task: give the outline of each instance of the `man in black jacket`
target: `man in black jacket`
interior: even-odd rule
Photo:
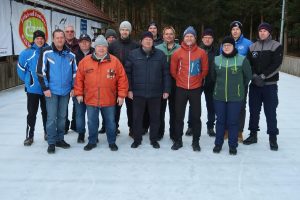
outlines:
[[[131,146],[131,148],[136,148],[142,143],[142,135],[144,131],[143,126],[143,122],[142,118],[146,107],[148,108],[150,119],[150,141],[153,148],[161,148],[158,142],[158,135],[160,124],[160,112],[161,98],[167,99],[171,89],[171,79],[167,62],[165,55],[161,50],[156,49],[153,45],[154,42],[152,33],[148,31],[143,33],[141,41],[142,46],[140,48],[136,49],[131,52],[125,65],[127,75],[129,83],[129,87],[128,98],[133,99],[133,127],[134,141]]]
[[[115,56],[120,60],[123,65],[124,66],[125,66],[125,62],[131,50],[135,49],[139,47],[138,43],[137,43],[130,38],[130,34],[132,30],[132,27],[129,21],[123,21],[120,25],[119,30],[120,32],[120,36],[117,40],[110,44],[108,49],[109,53]],[[127,113],[129,130],[129,134],[132,138],[132,130],[131,132],[132,126],[132,100],[126,97],[125,101],[127,109]],[[120,116],[121,108],[122,107],[117,105],[116,110],[116,119],[117,133],[119,134],[120,132],[118,128],[119,126],[119,122]]]
[[[250,136],[242,142],[246,145],[257,143],[257,133],[260,129],[259,128],[259,117],[261,109],[262,103],[263,105],[267,123],[267,133],[269,136],[270,149],[276,151],[278,150],[277,137],[279,133],[277,126],[277,115],[276,111],[278,104],[278,89],[277,82],[279,79],[279,70],[282,63],[283,53],[281,44],[276,41],[272,40],[271,34],[272,30],[271,25],[267,23],[261,23],[258,28],[259,36],[259,40],[250,46],[249,59],[252,69],[253,76],[252,81],[249,88],[249,101],[250,119],[249,124]]]

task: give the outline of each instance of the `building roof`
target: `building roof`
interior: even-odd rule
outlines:
[[[86,14],[89,16],[91,16],[99,18],[102,20],[109,22],[115,22],[111,19],[98,8],[89,0],[45,0],[45,1],[64,7],[75,10],[82,13]]]

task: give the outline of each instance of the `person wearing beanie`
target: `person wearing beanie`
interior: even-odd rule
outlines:
[[[279,79],[279,71],[283,58],[283,50],[282,45],[271,37],[272,28],[270,24],[263,22],[258,27],[258,32],[259,40],[250,46],[249,59],[252,69],[253,74],[251,83],[249,87],[249,106],[250,116],[249,125],[250,135],[243,143],[247,145],[257,143],[257,133],[259,130],[259,123],[261,106],[263,105],[267,123],[267,133],[269,137],[270,150],[278,151],[277,136],[279,132],[277,125],[277,114],[276,110],[278,105],[278,87],[277,82]]]
[[[170,71],[172,76],[176,81],[175,108],[175,119],[176,117],[174,143],[171,149],[173,150],[177,150],[183,146],[182,140],[185,110],[188,100],[191,107],[190,118],[193,125],[193,136],[192,147],[194,151],[200,151],[201,149],[199,143],[201,132],[201,94],[202,84],[204,79],[208,73],[208,57],[204,50],[198,47],[196,43],[196,32],[194,28],[190,26],[184,31],[183,36],[183,42],[181,43],[181,47],[176,50],[172,56],[171,59]]]
[[[117,34],[115,30],[113,29],[107,29],[105,35],[105,37],[109,44],[116,40],[117,38]]]
[[[249,39],[245,38],[243,34],[242,35],[243,27],[243,26],[241,22],[237,21],[233,21],[230,25],[231,37],[234,39],[235,43],[235,47],[240,55],[247,56],[248,52],[249,52],[249,48],[252,43]],[[245,85],[245,89],[244,87],[245,93],[245,97],[244,102],[241,109],[239,121],[239,129],[238,140],[239,142],[243,142],[243,133],[245,124],[246,114],[247,97],[248,93],[248,85]],[[224,138],[227,139],[228,137],[228,133],[226,130]]]
[[[80,61],[77,73],[76,74],[76,79],[74,89],[75,95],[79,105],[80,104],[84,103],[86,106],[88,122],[88,128],[89,132],[88,143],[84,148],[85,151],[89,151],[93,149],[97,146],[99,122],[99,112],[101,111],[106,130],[108,144],[111,151],[117,151],[118,147],[116,144],[116,122],[115,120],[116,104],[120,106],[122,105],[128,92],[128,82],[124,68],[120,61],[114,56],[108,53],[108,43],[103,35],[99,35],[94,42],[95,50],[91,55],[88,55]]]
[[[86,107],[85,103],[78,103],[76,97],[72,97],[73,103],[74,101],[75,106],[76,114],[75,112],[76,126],[76,132],[78,133],[78,137],[77,142],[80,143],[84,143],[85,141],[85,134],[86,130],[85,126],[86,122],[85,118],[86,112]],[[91,39],[89,35],[87,34],[81,34],[79,38],[79,47],[80,47],[76,53],[75,52],[76,58],[76,63],[80,63],[80,62],[84,57],[93,53],[94,52],[94,48],[91,47]]]
[[[211,77],[211,72],[214,67],[214,60],[215,56],[219,55],[219,49],[214,47],[214,31],[210,28],[208,28],[203,31],[202,36],[202,40],[200,46],[200,48],[204,49],[208,56],[209,68],[208,74],[205,78],[203,87],[203,91],[205,96],[207,112],[207,133],[210,137],[214,137],[216,135],[215,132],[214,128],[215,124],[215,115],[213,99],[214,82]],[[188,128],[185,134],[188,136],[192,136],[192,128],[191,117],[189,114],[188,127]],[[189,113],[191,112],[191,108],[189,105]]]
[[[154,149],[160,148],[158,135],[160,126],[160,115],[161,99],[167,99],[170,93],[171,87],[171,83],[169,69],[165,55],[161,50],[157,49],[153,46],[154,42],[152,32],[146,31],[141,36],[141,47],[131,51],[126,62],[125,66],[129,84],[128,98],[132,99],[133,115],[133,135],[134,141],[131,146],[131,148],[138,148],[142,142],[142,136],[144,132],[143,123],[145,107],[148,107],[150,126],[150,142]]]
[[[153,34],[154,42],[154,46],[156,46],[162,43],[163,43],[163,41],[159,34],[158,33],[158,27],[156,23],[155,22],[151,22],[148,26],[148,31],[152,33]]]
[[[40,30],[36,30],[33,34],[33,42],[31,46],[27,49],[23,50],[19,56],[17,66],[17,72],[19,77],[25,84],[25,89],[27,96],[27,112],[28,110],[27,116],[26,137],[24,141],[24,146],[31,146],[34,141],[34,136],[36,120],[36,116],[38,111],[39,103],[41,109],[42,119],[44,131],[44,138],[46,139],[47,135],[46,126],[47,114],[45,98],[40,83],[39,85],[38,77],[36,72],[36,68],[37,64],[42,48],[49,46],[46,42],[45,33]]]
[[[213,153],[220,153],[224,142],[224,134],[226,128],[228,131],[228,135],[229,155],[236,155],[237,153],[238,140],[239,122],[239,114],[245,98],[245,85],[248,85],[249,81],[250,81],[252,76],[251,69],[249,62],[245,56],[240,55],[235,47],[235,41],[231,36],[226,36],[222,43],[222,50],[221,55],[215,57],[214,62],[214,67],[212,71],[212,78],[215,84],[213,95],[214,101],[214,105],[217,118],[216,123],[216,131],[215,146],[213,149]]]
[[[130,38],[130,36],[132,29],[131,23],[127,21],[123,21],[120,25],[119,31],[120,35],[120,37],[112,43],[110,44],[108,49],[109,53],[117,57],[121,62],[124,67],[130,51],[139,47],[139,44]],[[125,101],[127,110],[127,114],[129,130],[129,135],[133,137],[132,130],[132,100],[128,98],[125,98]],[[120,130],[118,129],[119,125],[120,116],[121,110],[121,106],[117,105],[116,110],[116,116],[117,134],[120,134]],[[105,133],[105,127],[102,127],[99,131],[99,133]]]
[[[55,153],[55,148],[58,147],[65,149],[69,149],[71,145],[64,141],[64,136],[66,132],[65,127],[67,116],[67,111],[69,100],[73,95],[74,79],[77,69],[75,54],[66,46],[66,40],[64,31],[60,29],[57,29],[52,32],[53,40],[52,45],[44,48],[43,49],[38,60],[37,69],[38,80],[45,96],[47,112],[47,120],[46,124],[48,148],[47,151],[50,155]]]
[[[160,119],[159,138],[157,139],[161,140],[163,138],[165,130],[165,116],[167,104],[168,101],[169,113],[169,127],[170,125],[169,132],[170,138],[173,142],[174,140],[175,128],[175,94],[176,86],[175,79],[171,77],[171,92],[169,95],[168,99],[162,99],[161,102]],[[163,38],[164,42],[162,44],[155,46],[158,49],[163,51],[166,57],[168,64],[170,68],[170,63],[171,57],[176,50],[180,47],[180,45],[175,43],[175,39],[176,35],[175,30],[172,26],[165,26],[163,30]]]

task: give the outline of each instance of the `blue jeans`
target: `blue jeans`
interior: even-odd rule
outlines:
[[[98,107],[86,105],[87,110],[88,122],[89,135],[88,139],[90,144],[96,144],[98,136],[99,120],[99,111],[101,111],[105,125],[108,143],[111,144],[115,143],[116,139],[116,130],[115,115],[115,111],[116,107],[114,106],[102,107]]]
[[[76,123],[76,132],[79,132],[77,133],[82,134],[86,132],[85,124],[86,124],[85,116],[86,110],[86,104],[83,102],[82,102],[79,104],[76,98],[77,97],[73,97],[73,100],[76,112],[76,121],[75,119]]]
[[[263,104],[265,116],[266,116],[267,126],[267,133],[271,136],[275,136],[279,134],[279,131],[277,125],[277,115],[276,110],[279,102],[278,101],[278,88],[277,84],[270,85],[266,85],[262,87],[258,87],[253,84],[250,84],[249,91],[249,108],[250,112],[249,129],[252,132],[257,132],[260,130],[259,127],[260,113],[262,105]]]
[[[66,117],[67,113],[67,109],[69,100],[69,94],[63,96],[52,94],[51,93],[51,97],[45,97],[46,101],[47,115],[47,120],[46,127],[48,138],[47,140],[49,145],[54,144],[58,141],[64,140],[65,126]]]
[[[238,145],[238,139],[239,123],[239,119],[241,108],[243,104],[243,101],[229,102],[214,100],[215,111],[216,113],[217,118],[216,123],[216,134],[215,145],[219,145],[222,146],[224,142],[224,135],[225,129],[228,129],[228,143],[230,147],[235,147],[235,149]]]

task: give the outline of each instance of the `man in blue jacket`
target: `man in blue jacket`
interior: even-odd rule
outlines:
[[[48,148],[47,152],[50,154],[55,153],[55,146],[67,149],[70,148],[70,145],[64,141],[65,125],[67,109],[70,96],[73,96],[74,77],[75,77],[77,68],[75,56],[65,44],[65,35],[63,31],[57,28],[52,34],[53,38],[53,42],[51,46],[44,48],[39,58],[37,69],[38,78],[45,96],[46,101],[47,113],[47,121],[46,128],[48,136]]]
[[[45,33],[40,30],[36,30],[33,34],[33,41],[32,46],[28,48],[21,52],[18,62],[17,66],[17,70],[19,78],[25,83],[25,90],[27,94],[27,112],[28,110],[27,119],[26,138],[24,142],[24,146],[31,146],[34,141],[34,135],[36,119],[36,116],[38,109],[40,103],[41,113],[42,115],[45,138],[46,140],[46,126],[47,114],[46,107],[45,98],[37,77],[36,70],[38,59],[42,48],[48,46],[45,42]]]

